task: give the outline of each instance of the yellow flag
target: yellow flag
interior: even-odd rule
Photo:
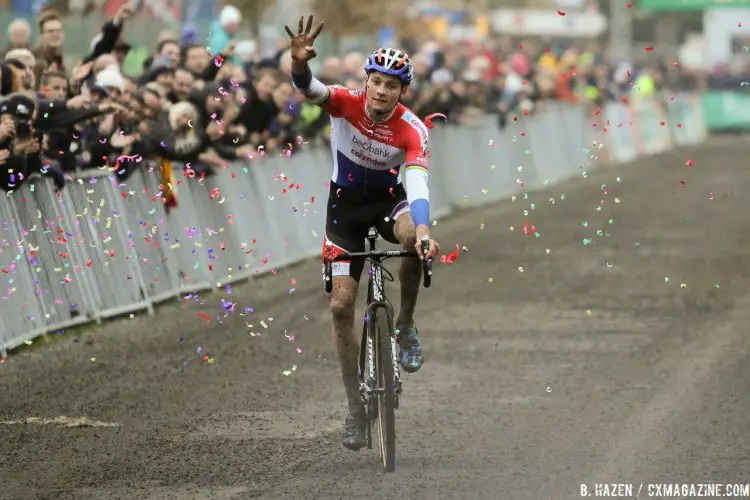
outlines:
[[[487,16],[481,15],[477,17],[476,22],[476,26],[477,34],[482,37],[485,37],[489,35],[489,25],[488,21]]]
[[[161,187],[164,203],[168,214],[171,208],[177,207],[177,200],[175,194],[175,181],[171,161],[166,159],[161,159],[161,170],[162,174]]]

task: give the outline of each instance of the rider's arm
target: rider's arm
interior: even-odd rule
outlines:
[[[313,76],[311,69],[307,63],[302,64],[293,60],[292,67],[292,80],[295,88],[299,89],[312,104],[321,105],[326,102],[329,96],[329,90],[327,86]]]
[[[310,103],[324,108],[332,117],[342,117],[348,114],[349,111],[355,111],[359,104],[359,94],[351,92],[344,88],[327,86],[322,82],[315,78],[306,62],[297,61],[293,61],[291,73],[294,87],[301,90]]]
[[[404,175],[404,183],[413,221],[420,237],[429,231],[430,218],[429,207],[428,166],[426,155],[427,139],[427,128],[421,123],[422,129],[418,130],[414,124],[409,126],[410,131],[407,135],[406,157]]]

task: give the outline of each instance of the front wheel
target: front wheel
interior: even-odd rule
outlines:
[[[392,472],[395,468],[395,393],[394,361],[393,356],[392,335],[386,310],[378,307],[374,312],[374,316],[370,322],[370,328],[375,329],[369,333],[376,339],[376,362],[377,372],[378,416],[377,421],[380,451],[384,472]]]

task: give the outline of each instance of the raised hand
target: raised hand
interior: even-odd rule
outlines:
[[[298,31],[295,35],[288,25],[284,27],[291,40],[291,56],[293,61],[307,62],[317,56],[313,43],[322,30],[325,24],[322,21],[311,35],[313,19],[312,14],[308,18],[306,27],[304,25],[304,16],[299,17]]]
[[[125,21],[133,17],[137,11],[136,6],[134,1],[130,0],[120,6],[115,16],[115,24],[119,25],[123,21]]]

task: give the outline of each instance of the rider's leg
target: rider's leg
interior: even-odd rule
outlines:
[[[345,422],[342,444],[350,450],[357,451],[366,445],[365,435],[366,414],[359,390],[358,363],[359,357],[359,343],[354,332],[354,324],[355,302],[359,283],[352,276],[333,276],[332,291],[328,296],[329,304],[333,319],[333,330],[332,334],[338,357],[346,394],[349,413]]]
[[[333,329],[332,334],[337,353],[346,392],[349,411],[353,414],[364,415],[364,410],[359,391],[358,369],[359,355],[359,342],[354,333],[354,324],[355,304],[358,286],[357,280],[350,276],[333,276],[332,291],[328,296],[329,305],[333,319]]]
[[[396,323],[396,332],[400,350],[399,362],[404,370],[408,372],[415,372],[421,367],[424,361],[422,350],[417,336],[418,332],[414,324],[414,315],[422,273],[422,263],[417,259],[402,259],[399,275],[401,287],[401,308]],[[416,241],[416,232],[410,212],[406,211],[397,218],[394,228],[394,235],[403,248],[414,248]]]
[[[410,258],[401,259],[399,275],[401,290],[401,306],[395,327],[401,331],[406,331],[414,326],[414,315],[422,272],[421,260]],[[395,223],[394,232],[396,238],[404,249],[414,248],[416,241],[416,232],[410,212],[405,212],[399,216]]]
[[[346,393],[349,412],[344,428],[343,445],[350,450],[358,450],[366,444],[365,437],[366,420],[364,407],[359,390],[359,339],[355,336],[354,325],[355,303],[359,281],[365,262],[360,259],[353,261],[339,261],[332,263],[332,292],[327,296],[333,320],[333,329],[332,334],[338,357]],[[368,207],[363,192],[331,182],[326,215],[326,232],[323,253],[323,258],[331,258],[343,252],[356,252],[364,250],[368,223],[363,217],[368,215],[366,210],[362,214],[362,207]]]

